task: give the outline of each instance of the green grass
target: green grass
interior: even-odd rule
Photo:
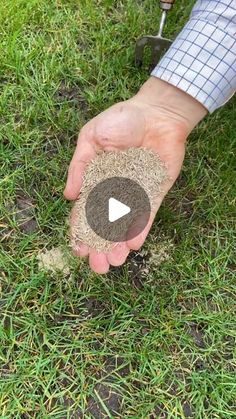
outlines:
[[[181,177],[162,205],[143,254],[134,256],[124,268],[113,271],[104,277],[91,273],[85,262],[72,259],[69,276],[44,273],[38,270],[37,259],[38,251],[66,244],[66,220],[70,207],[62,196],[68,164],[72,155],[78,130],[86,121],[116,101],[130,97],[147,77],[147,69],[137,70],[133,64],[135,39],[141,34],[157,32],[159,13],[156,0],[135,1],[19,0],[2,0],[0,7],[1,44],[0,49],[0,138],[1,173],[0,188],[1,215],[0,298],[0,416],[5,419],[48,418],[111,417],[130,418],[235,418],[236,400],[235,377],[235,264],[233,250],[235,189],[233,185],[235,138],[235,100],[207,118],[191,135]],[[179,0],[168,21],[166,34],[173,37],[184,24],[194,2]],[[156,265],[154,255],[164,254],[162,264]],[[23,215],[32,220],[22,225]]]

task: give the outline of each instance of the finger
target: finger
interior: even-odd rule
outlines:
[[[151,214],[148,222],[144,229],[136,236],[133,238],[129,240],[127,240],[127,246],[128,246],[130,250],[139,250],[140,248],[143,244],[150,230],[155,217],[155,215]]]
[[[121,243],[119,243],[115,244],[113,249],[108,253],[107,254],[107,259],[109,263],[113,266],[119,266],[123,264],[125,262],[130,250],[125,241]]]
[[[77,146],[72,159],[69,167],[67,180],[66,185],[64,192],[65,197],[70,200],[74,200],[78,197],[82,183],[84,171],[88,162],[96,156],[96,152],[95,149],[89,140],[89,134],[84,134],[80,134]]]
[[[169,188],[165,184],[165,190],[162,190],[162,191],[157,199],[156,198],[155,206],[152,206],[152,210],[150,214],[148,222],[144,229],[138,234],[133,238],[129,240],[127,240],[127,245],[130,249],[131,250],[139,250],[143,244],[147,237],[151,228],[157,212]]]
[[[108,272],[109,270],[109,263],[107,259],[106,254],[97,252],[93,249],[90,249],[89,258],[89,264],[91,269],[95,272],[99,274],[104,274]]]
[[[87,245],[80,242],[77,242],[75,246],[74,245],[72,249],[74,254],[74,255],[80,257],[87,257],[89,253],[89,247]]]

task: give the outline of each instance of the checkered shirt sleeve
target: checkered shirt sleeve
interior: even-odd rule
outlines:
[[[185,26],[159,63],[152,72],[152,75],[157,77],[179,88],[192,96],[201,103],[211,112],[218,108],[227,102],[234,93],[236,89],[236,0],[201,0],[196,3],[189,20]]]

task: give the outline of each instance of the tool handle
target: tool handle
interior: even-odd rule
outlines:
[[[172,7],[175,1],[176,0],[160,0],[160,6],[162,10],[170,10]]]

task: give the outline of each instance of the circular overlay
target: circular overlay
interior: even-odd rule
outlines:
[[[106,240],[113,242],[120,242],[132,239],[141,233],[146,226],[149,220],[151,209],[150,201],[147,194],[141,186],[136,182],[130,179],[123,177],[112,177],[98,183],[92,190],[87,199],[85,208],[87,221],[91,229],[99,236]]]

